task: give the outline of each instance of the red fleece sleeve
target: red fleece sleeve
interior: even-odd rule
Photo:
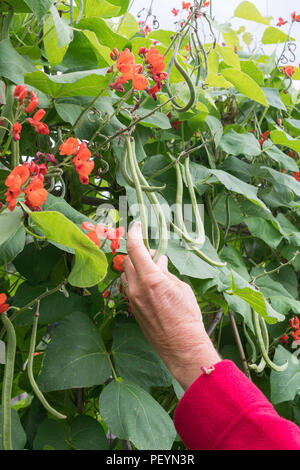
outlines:
[[[232,361],[224,360],[215,365],[215,370],[208,375],[202,374],[188,389],[180,401],[175,411],[174,422],[177,431],[187,448],[193,450],[300,450],[300,428],[295,424],[279,416],[263,394],[235,365]]]

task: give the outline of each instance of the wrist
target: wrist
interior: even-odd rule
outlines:
[[[180,383],[184,390],[187,390],[192,384],[203,372],[202,367],[209,369],[222,360],[218,353],[214,347],[209,337],[207,336],[204,341],[197,347],[185,354],[181,357],[179,362],[173,367],[171,371],[176,380]]]

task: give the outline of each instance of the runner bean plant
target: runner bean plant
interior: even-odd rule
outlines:
[[[171,31],[161,29],[154,1],[135,18],[129,11],[129,0],[87,0],[65,1],[7,0],[0,3],[0,303],[1,449],[68,450],[143,449],[185,449],[173,426],[173,413],[184,392],[148,343],[135,320],[119,281],[126,252],[126,236],[131,220],[141,220],[145,247],[154,251],[154,262],[162,255],[168,256],[170,271],[190,285],[196,295],[208,333],[223,358],[232,359],[263,392],[281,415],[300,424],[300,323],[299,276],[300,264],[300,97],[295,84],[300,78],[300,68],[295,62],[297,45],[293,37],[300,26],[300,12],[282,11],[282,19],[264,17],[251,2],[241,1],[229,23],[217,23],[214,3],[201,1],[182,2],[182,8],[170,10]],[[254,38],[246,29],[249,20],[261,26],[262,34]],[[235,17],[247,22],[236,30]]]

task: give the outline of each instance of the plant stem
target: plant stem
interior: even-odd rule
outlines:
[[[239,353],[241,360],[243,369],[246,375],[251,379],[250,372],[248,366],[247,359],[246,359],[244,350],[239,333],[235,320],[233,312],[229,309],[228,313],[232,328],[235,339]]]

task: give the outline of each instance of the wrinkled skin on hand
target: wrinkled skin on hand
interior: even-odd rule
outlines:
[[[172,374],[185,390],[202,374],[201,366],[209,368],[221,360],[205,330],[200,309],[194,294],[190,286],[179,279],[168,271],[168,259],[164,256],[160,257],[155,264],[150,254],[144,246],[140,222],[136,222],[128,232],[127,243],[128,255],[125,259],[123,265],[125,271],[122,275],[121,279],[133,313],[149,342],[160,356]]]

